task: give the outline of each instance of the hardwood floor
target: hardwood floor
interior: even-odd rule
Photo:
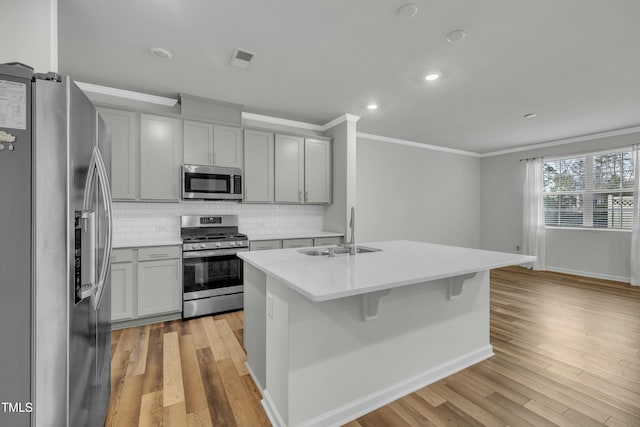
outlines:
[[[348,427],[429,426],[433,425],[550,426],[640,426],[640,289],[614,282],[546,272],[532,272],[516,267],[491,271],[491,341],[495,353],[494,357],[422,389],[349,423]],[[113,331],[112,360],[112,396],[106,426],[268,426],[269,422],[260,404],[260,395],[246,369],[242,344],[242,312]]]

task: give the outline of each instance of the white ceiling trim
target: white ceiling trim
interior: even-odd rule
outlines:
[[[317,131],[325,131],[324,126],[320,125],[286,119],[275,117],[246,112],[242,112],[240,116],[244,119],[267,123],[278,125],[282,125],[304,129],[312,130]]]
[[[75,82],[78,87],[85,92],[89,92],[94,93],[108,95],[121,98],[157,104],[172,107],[176,104],[178,100],[164,97],[126,90],[103,86],[80,82]]]
[[[515,148],[502,150],[481,154],[480,157],[489,157],[519,152],[552,147],[579,142],[582,142],[591,140],[628,134],[640,132],[640,125],[632,127],[596,133],[541,143],[523,146]]]
[[[356,133],[357,137],[378,141],[403,145],[419,148],[450,153],[478,158],[482,157],[482,155],[478,153],[462,150],[455,149],[439,146],[417,142],[406,140],[359,132]]]
[[[305,122],[297,121],[275,117],[246,112],[242,112],[242,118],[244,119],[279,125],[283,125],[293,127],[323,132],[334,127],[339,124],[346,121],[356,123],[361,117],[353,114],[344,114],[329,122],[323,125],[319,125]]]

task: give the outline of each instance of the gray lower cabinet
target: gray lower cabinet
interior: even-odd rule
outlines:
[[[99,112],[110,131],[112,140],[111,147],[112,154],[111,169],[111,187],[113,200],[135,200],[137,196],[137,164],[138,132],[137,128],[138,124],[136,113],[127,111],[100,108]]]
[[[180,281],[180,264],[179,260],[174,259],[172,260],[150,261],[138,262],[138,281],[137,285],[138,303],[138,316],[144,316],[155,315],[169,312],[180,311],[182,299]]]
[[[274,134],[262,131],[248,130],[244,130],[244,201],[262,203],[274,202],[274,166],[275,162],[274,151]]]
[[[112,287],[112,321],[115,328],[142,324],[165,320],[172,318],[179,318],[182,306],[181,255],[181,246],[157,246],[150,247],[123,249],[117,249],[113,250],[111,275]]]
[[[343,240],[344,239],[340,236],[337,236],[333,237],[317,237],[313,239],[314,241],[313,246],[326,246],[333,245],[342,244]]]
[[[112,322],[132,319],[134,316],[133,294],[135,282],[134,275],[133,250],[128,249],[122,250],[114,250],[112,261],[111,277],[112,299],[111,305],[112,309]]]
[[[294,239],[268,240],[250,241],[250,251],[263,250],[283,249],[290,248],[297,248],[317,246],[327,246],[336,244],[340,244],[344,241],[342,236],[333,236],[329,237],[302,238]]]
[[[140,114],[140,199],[152,201],[179,201],[180,165],[182,161],[182,131],[181,127],[182,123],[180,119],[144,114]]]
[[[261,241],[250,241],[250,250],[253,251],[259,250],[263,250],[282,249],[282,240],[265,240]]]
[[[303,238],[301,239],[289,239],[283,240],[282,245],[283,249],[290,248],[298,248],[309,247],[314,246],[314,242],[312,238]]]

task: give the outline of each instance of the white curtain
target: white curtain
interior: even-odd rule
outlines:
[[[523,254],[536,256],[537,260],[530,265],[529,267],[535,270],[544,270],[545,262],[545,223],[543,197],[543,158],[527,159],[526,168],[526,173],[524,189],[523,224]]]
[[[633,214],[633,219],[631,245],[631,258],[630,262],[631,278],[631,284],[635,286],[640,286],[640,203],[639,199],[640,193],[640,161],[639,146],[635,144],[632,148],[633,159],[634,163],[634,191]]]

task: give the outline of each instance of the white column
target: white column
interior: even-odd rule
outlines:
[[[33,67],[36,72],[58,71],[57,0],[4,0],[2,6],[2,13],[0,19],[0,40],[2,40],[2,49],[0,49],[0,63],[13,62],[20,62]]]

